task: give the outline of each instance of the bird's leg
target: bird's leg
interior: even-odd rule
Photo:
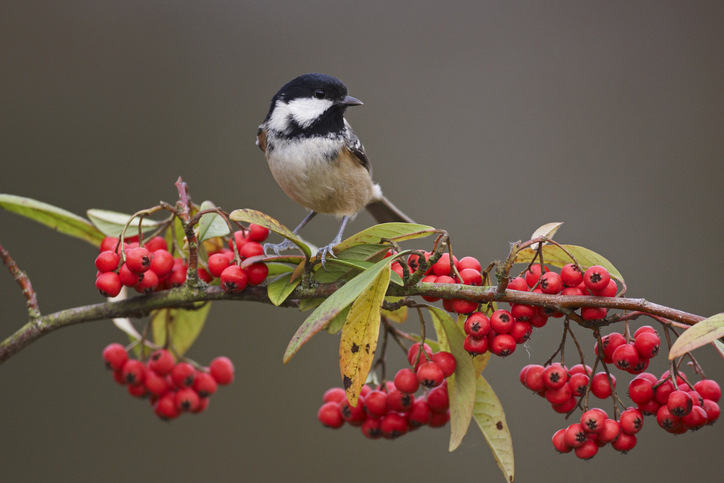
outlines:
[[[288,239],[285,239],[282,243],[278,244],[265,243],[263,247],[265,255],[269,249],[273,250],[276,255],[280,255],[280,252],[286,250],[293,248],[296,248],[296,245]],[[315,217],[317,213],[315,211],[311,211],[297,227],[293,230],[293,234],[297,235],[308,222]]]
[[[344,216],[339,230],[336,236],[332,242],[326,246],[319,249],[317,255],[321,261],[322,267],[326,270],[325,264],[326,260],[327,254],[335,258],[336,258],[333,252],[333,247],[340,243],[341,243],[344,230],[349,220],[349,216]]]

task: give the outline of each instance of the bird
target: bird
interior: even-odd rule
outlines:
[[[361,101],[349,95],[347,88],[339,79],[327,74],[311,73],[299,76],[284,84],[273,97],[266,117],[258,129],[256,143],[265,154],[272,175],[285,194],[310,212],[293,231],[296,236],[318,213],[332,215],[341,220],[340,228],[331,243],[319,249],[317,255],[324,268],[328,256],[335,257],[333,248],[341,242],[346,225],[365,207],[378,223],[393,222],[415,223],[383,195],[380,186],[372,181],[372,168],[363,146],[344,116],[347,108],[362,105]],[[264,252],[271,250],[278,255],[281,251],[296,247],[287,239],[279,244],[265,243]]]

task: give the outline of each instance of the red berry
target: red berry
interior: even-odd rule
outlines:
[[[249,258],[256,256],[262,255],[264,254],[264,250],[262,245],[256,242],[250,241],[241,247],[240,254],[244,259]]]
[[[424,386],[428,388],[438,387],[443,381],[445,376],[442,370],[438,364],[434,362],[426,362],[421,364],[416,372],[418,381]]]
[[[653,398],[654,392],[652,382],[645,378],[634,378],[629,384],[628,388],[629,396],[633,402],[639,405],[645,404]]]
[[[177,418],[181,414],[176,404],[175,393],[169,392],[158,399],[154,404],[154,411],[157,416],[164,420],[169,420]]]
[[[604,357],[611,359],[614,352],[618,347],[626,344],[626,339],[622,334],[616,333],[612,333],[602,338],[603,344],[603,351]]]
[[[637,440],[636,435],[630,435],[622,431],[621,431],[617,439],[611,442],[611,446],[616,450],[621,452],[625,454],[636,446]]]
[[[449,352],[443,351],[435,353],[432,357],[432,361],[438,364],[442,370],[445,378],[450,377],[455,371],[457,364],[455,357]]]
[[[490,351],[494,354],[500,357],[506,357],[514,352],[516,347],[516,343],[514,338],[508,334],[500,334],[495,336],[493,340],[490,344]]]
[[[470,269],[480,273],[482,268],[480,263],[475,257],[466,256],[459,260],[457,265],[462,275],[462,270]]]
[[[414,395],[407,393],[403,393],[393,386],[392,389],[388,388],[388,395],[387,402],[389,411],[393,411],[401,413],[405,413],[410,410],[415,400]]]
[[[567,383],[568,379],[568,375],[563,367],[559,365],[551,365],[546,368],[542,376],[544,385],[549,389],[558,389]]]
[[[257,224],[251,223],[248,230],[248,240],[256,242],[262,242],[266,240],[269,236],[270,230]]]
[[[592,373],[592,369],[587,365],[584,367],[585,366],[581,364],[577,364],[573,366],[568,370],[569,375],[582,374],[590,375]]]
[[[714,424],[718,419],[720,415],[720,409],[717,403],[709,399],[705,399],[702,407],[705,411],[707,416],[707,424],[710,425]]]
[[[163,250],[168,251],[168,245],[165,239],[160,236],[156,236],[144,243],[145,248],[151,253],[155,253],[155,251],[159,250]]]
[[[556,412],[560,414],[566,414],[569,412],[577,405],[578,401],[575,396],[572,395],[568,400],[561,404],[552,404],[552,409]]]
[[[549,317],[545,316],[536,313],[532,318],[530,318],[528,322],[530,323],[532,327],[540,328],[545,326]]]
[[[119,239],[114,237],[105,237],[102,241],[100,245],[100,252],[110,251],[115,252]]]
[[[162,278],[168,275],[174,267],[174,258],[168,251],[164,249],[153,251],[153,258],[151,262],[150,269],[154,271],[159,278]]]
[[[631,435],[635,434],[640,431],[643,425],[643,415],[637,408],[629,408],[621,414],[619,422],[620,426],[622,432]]]
[[[365,409],[372,418],[382,418],[387,412],[387,395],[385,392],[378,390],[373,390],[364,399],[364,403]]]
[[[99,254],[95,261],[95,265],[98,270],[103,273],[108,272],[115,271],[118,267],[120,260],[120,256],[112,251],[108,250],[109,251],[104,251]]]
[[[637,338],[642,334],[646,332],[652,333],[658,335],[658,332],[652,327],[648,325],[646,325],[639,327],[634,333],[634,338]]]
[[[658,403],[663,405],[667,405],[669,396],[675,390],[673,384],[671,380],[667,380],[655,388],[655,397]]]
[[[513,337],[517,345],[518,344],[522,344],[529,340],[532,333],[532,327],[531,323],[527,322],[520,321],[516,321],[513,326],[513,327],[509,333],[509,335]]]
[[[533,306],[521,304],[511,304],[511,309],[510,313],[516,320],[521,321],[528,321],[532,319],[536,314],[536,310]]]
[[[184,284],[186,280],[187,272],[188,267],[184,264],[176,265],[168,276],[167,279],[167,284],[172,287],[179,287]]]
[[[717,382],[711,379],[705,379],[694,384],[694,388],[705,400],[707,399],[712,401],[716,403],[720,400],[721,395],[721,391],[720,387]]]
[[[563,266],[561,270],[561,277],[563,284],[567,287],[576,287],[583,282],[583,274],[578,268],[575,264],[568,264]]]
[[[512,329],[515,322],[513,315],[509,312],[500,308],[499,310],[494,311],[490,318],[490,327],[498,334],[507,334]]]
[[[545,397],[547,401],[554,405],[559,405],[564,404],[569,401],[572,397],[572,392],[569,385],[565,384],[557,389],[545,389]]]
[[[580,447],[587,441],[588,437],[583,427],[580,423],[573,423],[566,428],[564,435],[564,440],[566,444],[570,447],[575,449]]]
[[[597,453],[599,448],[596,442],[592,439],[588,439],[579,447],[574,450],[575,454],[579,459],[588,460],[594,457]]]
[[[361,426],[366,418],[366,413],[364,407],[364,397],[360,396],[357,402],[357,406],[352,406],[346,398],[339,404],[341,414],[343,419],[354,426]]]
[[[122,286],[119,275],[113,272],[107,272],[100,274],[96,280],[95,286],[103,297],[116,297],[120,293]]]
[[[149,294],[153,292],[157,288],[159,284],[159,279],[155,272],[149,269],[143,274],[143,278],[139,284],[135,286],[135,290],[140,293]]]
[[[267,265],[264,263],[254,263],[244,269],[248,277],[248,284],[253,286],[258,285],[265,281],[268,275],[269,270]]]
[[[511,290],[524,291],[528,291],[529,287],[527,283],[523,277],[516,277],[511,279],[508,284],[507,289]]]
[[[247,237],[245,237],[243,233],[241,230],[234,232],[234,241],[236,245],[237,250],[241,256],[241,248],[250,241]],[[229,241],[229,248],[233,250],[231,239]]]
[[[525,378],[525,386],[534,392],[540,392],[545,390],[545,385],[543,381],[543,374],[545,370],[544,366],[536,365],[532,365],[526,373]]]
[[[129,359],[124,365],[121,372],[123,380],[130,385],[137,385],[142,384],[144,379],[145,373],[145,368],[143,364],[139,361],[134,359]]]
[[[682,423],[690,430],[695,431],[701,428],[706,425],[708,421],[706,412],[704,408],[698,406],[694,406],[689,414],[686,415],[681,418]]]
[[[438,278],[436,275],[429,275],[421,279],[421,283],[438,283],[436,282]],[[422,298],[427,301],[432,303],[437,301],[441,299],[435,297],[423,296]],[[412,254],[411,257],[413,256]]]
[[[144,378],[144,382],[143,384],[149,393],[156,396],[162,396],[171,390],[171,386],[166,377],[161,376],[151,369],[147,368]]]
[[[567,453],[572,452],[573,448],[567,445],[564,438],[566,430],[565,428],[559,430],[553,435],[552,440],[553,445],[556,450],[560,453]]]
[[[211,361],[209,367],[210,373],[218,384],[224,386],[230,384],[234,379],[234,368],[233,364],[229,358],[222,356],[220,356]]]
[[[620,432],[620,425],[617,421],[610,419],[606,419],[603,426],[602,430],[598,434],[598,440],[603,443],[609,443],[615,440],[619,436]]]
[[[323,402],[334,402],[338,403],[346,398],[346,394],[343,388],[336,387],[335,388],[331,388],[326,391],[323,396]]]
[[[662,405],[658,410],[656,414],[657,424],[658,422],[659,426],[668,431],[674,430],[681,425],[681,418],[672,414],[668,409],[667,405]]]
[[[444,253],[438,261],[433,265],[432,269],[434,274],[440,276],[449,276],[451,271],[450,257],[449,253]],[[457,265],[457,258],[453,257],[453,263]]]
[[[461,283],[467,285],[478,286],[482,285],[482,276],[480,272],[473,269],[462,269],[460,271]]]
[[[462,299],[452,299],[452,311],[458,314],[469,314],[473,312],[478,309],[479,303]]]
[[[159,375],[166,375],[170,373],[175,364],[174,359],[170,352],[165,349],[159,349],[152,353],[148,363],[150,368]]]
[[[609,297],[615,297],[618,291],[617,285],[615,281],[611,279],[608,284],[604,289],[596,291],[592,291],[594,296]]]
[[[491,331],[491,320],[481,312],[474,312],[466,318],[464,325],[464,330],[466,334],[479,338],[484,337]]]
[[[104,348],[102,357],[106,364],[106,367],[115,371],[120,371],[129,359],[128,353],[122,345],[117,343],[112,343]]]
[[[419,382],[415,373],[410,369],[406,368],[399,370],[394,379],[395,386],[400,392],[411,394],[417,391],[419,387]]]
[[[367,438],[372,439],[378,439],[382,437],[381,423],[380,419],[373,418],[369,417],[371,418],[367,418],[361,426],[361,431]]]
[[[134,287],[138,286],[143,279],[145,274],[137,274],[130,271],[125,263],[121,265],[119,272],[119,279],[123,285],[130,287]]]
[[[581,417],[580,423],[586,432],[591,433],[597,434],[603,431],[605,422],[607,418],[605,414],[600,411],[596,410],[590,410],[583,413]]]
[[[220,277],[222,272],[230,265],[230,261],[226,255],[222,253],[215,253],[209,257],[207,265],[209,272],[213,277],[218,278]]]
[[[132,396],[140,398],[146,397],[148,394],[146,387],[142,384],[135,385],[128,385],[127,388],[128,393]]]
[[[181,388],[176,393],[175,400],[178,410],[184,412],[189,412],[193,411],[198,407],[199,401],[199,395],[191,388]]]
[[[424,344],[423,349],[427,355],[427,357],[420,352],[420,342],[414,344],[409,348],[407,356],[408,361],[411,366],[413,366],[415,371],[423,363],[432,358],[432,350],[428,344]]]
[[[535,264],[530,267],[524,274],[525,280],[529,288],[530,287],[534,287],[538,282],[540,278],[541,274],[541,264]],[[545,269],[544,267],[544,272],[548,272],[547,266]]]
[[[413,403],[411,408],[407,414],[407,419],[412,427],[418,427],[429,424],[433,413],[425,399],[416,399]]]
[[[690,413],[693,407],[693,401],[691,396],[685,391],[678,390],[670,393],[667,403],[667,406],[672,415],[682,417]]]
[[[572,375],[569,379],[568,383],[574,396],[579,397],[585,395],[589,380],[589,376],[583,373],[577,373]]]
[[[612,361],[619,369],[624,370],[635,367],[639,362],[639,354],[633,344],[623,344],[614,351],[612,355]]]
[[[638,404],[637,407],[644,415],[656,415],[661,405],[653,398],[652,399],[642,404]]]
[[[236,265],[231,265],[223,271],[220,278],[222,287],[226,292],[233,293],[238,293],[244,290],[247,284],[248,278],[246,272]]]
[[[171,378],[174,384],[178,388],[184,388],[193,386],[196,373],[194,367],[187,363],[183,362],[180,362],[175,365],[171,372]]]
[[[607,269],[601,266],[595,265],[586,270],[583,279],[584,283],[589,290],[598,291],[605,289],[608,285],[610,280],[610,275]]]
[[[585,320],[589,321],[594,320],[600,320],[604,318],[607,313],[607,309],[602,307],[585,307],[581,309],[581,317]]]
[[[210,396],[214,394],[217,390],[217,383],[215,379],[209,373],[203,372],[197,372],[195,376],[193,387],[200,397],[205,398]]]
[[[649,332],[644,332],[636,336],[634,341],[634,345],[639,354],[642,358],[649,359],[657,355],[660,347],[660,339],[657,334]]]
[[[407,419],[403,416],[394,412],[390,412],[381,420],[380,427],[383,437],[390,439],[394,439],[407,433],[408,427]]]
[[[130,271],[134,273],[143,273],[150,269],[151,265],[151,255],[146,248],[140,247],[129,250],[126,256],[126,263]]]
[[[464,350],[473,356],[479,355],[484,353],[488,350],[489,346],[489,340],[485,337],[479,338],[469,335],[467,335],[464,341]]]
[[[446,411],[449,407],[449,395],[448,390],[446,385],[444,386],[436,387],[429,392],[426,399],[429,407],[432,411],[441,412]]]
[[[611,386],[609,381],[608,376],[605,372],[599,372],[594,375],[591,384],[591,391],[597,398],[601,399],[605,399],[611,396]],[[616,378],[611,374],[611,380],[613,383],[614,388],[616,384]]]
[[[563,290],[563,282],[560,275],[555,272],[547,272],[541,276],[540,281],[540,287],[544,294],[557,294]]]

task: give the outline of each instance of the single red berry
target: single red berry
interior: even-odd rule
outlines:
[[[104,348],[102,355],[104,362],[105,360],[106,367],[114,371],[118,371],[122,369],[125,364],[129,359],[128,354],[123,345],[116,343],[112,343]]]
[[[491,321],[487,316],[480,312],[474,312],[466,318],[464,325],[464,330],[466,334],[479,338],[484,337],[491,331]]]
[[[190,364],[184,362],[180,362],[175,365],[170,374],[174,385],[178,388],[192,387],[195,379],[196,371]]]
[[[174,258],[166,249],[160,249],[153,252],[153,258],[151,262],[150,269],[154,271],[160,279],[169,275],[174,267]]]
[[[217,383],[211,374],[204,372],[197,372],[194,379],[193,387],[200,397],[205,398],[210,396],[214,394],[217,390]]]
[[[250,241],[241,247],[240,252],[241,257],[245,259],[265,254],[264,253],[264,250],[262,245],[256,242]]]
[[[610,280],[610,275],[607,269],[601,266],[595,265],[586,270],[583,279],[584,283],[589,290],[598,291],[605,289],[608,285]]]
[[[108,272],[115,271],[118,267],[120,260],[119,255],[112,251],[108,250],[109,251],[104,251],[99,254],[95,261],[95,265],[98,270],[103,273]]]
[[[480,262],[475,258],[470,256],[466,256],[459,260],[457,265],[460,272],[467,269],[475,270],[476,272],[480,273],[482,268]]]
[[[199,403],[199,396],[192,388],[188,387],[177,390],[175,398],[176,404],[179,411],[186,412],[191,412],[197,408]]]
[[[432,389],[428,394],[426,398],[428,406],[432,411],[441,412],[446,411],[449,407],[449,395],[448,390],[446,385]]]
[[[154,411],[157,416],[164,420],[169,420],[177,418],[181,413],[176,405],[175,394],[174,392],[168,392],[157,400],[154,404]]]
[[[586,432],[591,433],[597,434],[603,431],[605,422],[607,418],[605,414],[600,411],[594,410],[588,410],[582,414],[581,418],[580,423]]]
[[[618,288],[616,283],[612,278],[608,283],[608,285],[604,289],[596,291],[592,291],[594,296],[609,297],[615,297],[618,291]]]
[[[698,406],[694,406],[689,414],[686,415],[681,418],[682,423],[690,430],[695,431],[701,428],[706,425],[708,421],[706,412],[704,408]]]
[[[404,393],[412,394],[418,390],[419,386],[419,382],[416,375],[410,368],[406,368],[399,370],[394,379],[395,387],[400,391]]]
[[[526,372],[525,379],[525,386],[534,392],[540,392],[545,390],[545,385],[543,379],[543,374],[545,370],[544,366],[538,365],[534,365]]]
[[[584,374],[588,375],[592,374],[592,369],[587,365],[579,364],[577,364],[573,366],[568,370],[568,374],[571,376],[577,374]]]
[[[605,399],[611,396],[611,386],[606,372],[599,372],[594,375],[591,384],[591,391],[597,398],[601,399]],[[616,386],[616,378],[611,373],[610,377],[614,387]]]
[[[629,408],[621,414],[619,421],[621,431],[627,434],[632,435],[640,431],[643,425],[644,418],[641,412],[635,408]]]
[[[482,285],[482,276],[480,272],[473,269],[464,269],[460,271],[461,282],[465,285],[478,286]]]
[[[361,431],[367,438],[372,439],[378,439],[382,437],[381,423],[381,419],[372,418],[367,418],[361,426]]]
[[[442,370],[438,364],[432,361],[421,364],[416,372],[418,381],[424,386],[428,388],[438,387],[443,381],[445,376]]]
[[[139,361],[134,359],[129,359],[124,365],[122,369],[122,375],[123,379],[127,384],[132,385],[137,385],[142,384],[145,374],[145,368],[143,364]]]
[[[168,245],[165,239],[160,236],[156,236],[147,241],[144,245],[147,250],[151,253],[155,253],[155,251],[159,250],[163,250],[168,251]]]
[[[204,281],[206,283],[212,283],[214,279],[206,269],[202,267],[198,267],[197,273],[200,280]]]
[[[643,333],[647,332],[652,333],[658,335],[658,333],[653,327],[648,325],[646,325],[639,327],[634,333],[634,338],[638,337]]]
[[[556,450],[560,453],[568,453],[574,449],[567,444],[566,443],[564,438],[566,430],[565,428],[559,430],[553,435],[552,440],[553,445]]]
[[[527,283],[523,277],[515,277],[509,281],[508,286],[507,284],[507,289],[511,290],[524,291],[528,291],[529,287]]]
[[[126,386],[126,382],[123,377],[122,370],[115,370],[112,372],[114,380],[117,384]]]
[[[414,401],[410,410],[407,414],[407,419],[410,425],[414,428],[429,424],[433,413],[425,399],[418,399]]]
[[[693,390],[687,392],[691,398],[693,406],[703,406],[704,399],[701,396],[697,391]],[[681,390],[686,391],[689,389],[687,385],[682,384],[680,387]]]
[[[528,322],[530,323],[532,327],[541,328],[545,326],[548,320],[548,317],[536,313],[532,318],[530,318]]]
[[[577,373],[570,376],[568,383],[574,396],[579,397],[585,395],[589,380],[589,376],[583,373]]]
[[[323,396],[323,402],[334,402],[339,403],[346,398],[346,394],[343,388],[336,387],[335,388],[331,388],[326,391]]]
[[[155,272],[149,269],[143,274],[143,278],[139,284],[135,286],[135,290],[140,293],[143,293],[147,295],[151,293],[158,287],[159,283],[159,279]]]
[[[230,265],[230,261],[226,255],[222,253],[215,253],[209,257],[207,265],[209,272],[213,277],[218,278],[220,277],[222,272]]]
[[[612,356],[614,351],[619,347],[626,344],[626,338],[622,334],[614,332],[602,338],[603,344],[603,356],[610,359]]]
[[[255,263],[243,269],[247,273],[248,280],[248,284],[253,286],[258,285],[262,283],[266,280],[269,271],[268,266],[264,263]]]
[[[388,396],[387,400],[388,406],[388,411],[392,411],[400,413],[405,413],[410,410],[415,400],[414,395],[399,391],[394,385],[390,388],[388,388]]]
[[[430,421],[428,425],[432,428],[436,428],[443,427],[450,419],[450,410],[443,412],[432,412],[432,416]]]
[[[390,412],[381,420],[380,427],[382,434],[385,438],[392,439],[396,438],[405,434],[408,432],[408,426],[407,419],[403,416],[394,412]]]
[[[529,305],[519,304],[511,304],[511,309],[509,313],[518,321],[530,321],[537,313],[535,307]]]
[[[500,334],[495,336],[495,337],[490,345],[490,351],[494,354],[500,357],[506,357],[514,352],[516,347],[516,343],[514,338],[508,334]]]
[[[146,248],[140,247],[129,250],[126,256],[126,263],[130,271],[134,273],[143,273],[150,269],[152,260],[151,261],[152,256]]]
[[[209,403],[209,398],[207,397],[199,397],[199,402],[195,410],[190,411],[195,414],[198,414],[202,412],[208,407]]]
[[[570,447],[575,449],[580,447],[587,441],[588,437],[583,427],[580,423],[573,423],[566,428],[564,435],[564,440],[566,444]]]
[[[462,299],[452,299],[451,303],[452,311],[458,314],[469,314],[473,312],[478,309],[479,303]]]
[[[366,416],[364,401],[364,397],[360,396],[358,399],[356,406],[352,406],[346,398],[339,404],[341,415],[344,420],[354,426],[361,426],[366,418]]]
[[[119,272],[119,279],[123,285],[130,287],[134,287],[138,286],[143,279],[145,274],[137,274],[130,271],[125,263],[121,265]]]
[[[524,274],[525,280],[529,288],[530,287],[534,287],[538,282],[541,276],[541,264],[536,264],[531,266],[528,270],[526,270]],[[548,272],[547,266],[545,267],[543,272]]]
[[[718,419],[720,415],[720,409],[717,403],[709,399],[705,399],[702,407],[705,411],[707,416],[707,425],[713,425]]]
[[[611,445],[615,450],[625,454],[636,446],[637,441],[637,437],[635,435],[631,435],[621,431],[619,435],[615,440],[611,442]]]
[[[594,457],[597,453],[599,448],[598,444],[593,439],[589,439],[584,442],[582,446],[574,449],[575,455],[580,459],[585,460],[589,460]]]
[[[223,386],[231,384],[234,379],[234,368],[233,364],[229,358],[221,356],[212,360],[209,366],[210,373],[217,383]]]
[[[409,348],[407,356],[408,361],[411,366],[413,366],[415,371],[423,363],[432,358],[432,350],[428,344],[423,344],[423,349],[427,355],[427,357],[420,352],[420,342],[414,344]]]
[[[171,385],[166,377],[160,375],[148,367],[147,366],[145,373],[143,384],[149,393],[156,396],[162,396],[172,389]]]
[[[443,351],[435,353],[432,357],[432,361],[438,364],[442,370],[445,378],[450,377],[455,371],[457,364],[455,357],[449,352]]]
[[[718,403],[720,399],[721,395],[721,391],[720,387],[717,382],[711,379],[705,379],[694,384],[694,389],[705,399],[711,400],[713,402]]]
[[[543,373],[543,382],[547,389],[558,389],[567,383],[568,379],[568,376],[564,368],[560,365],[552,365],[547,367]]]
[[[248,240],[256,242],[262,242],[266,240],[269,236],[270,230],[257,224],[251,223],[248,229]]]
[[[494,311],[490,318],[490,327],[498,334],[507,334],[512,329],[515,322],[513,315],[509,312],[502,309]],[[523,320],[522,318],[517,320]]]
[[[568,400],[561,404],[552,404],[552,409],[557,413],[562,414],[566,414],[569,412],[577,405],[578,401],[575,396],[572,395]]]
[[[619,422],[611,419],[606,419],[603,426],[602,430],[598,434],[598,440],[605,444],[610,443],[615,440],[619,436],[620,432],[620,426]]]
[[[242,255],[240,251],[242,247],[250,241],[244,234],[241,230],[237,230],[239,231],[234,232],[234,241],[236,245],[236,248],[240,255]],[[229,248],[233,250],[231,237],[229,243]]]
[[[565,403],[572,398],[572,392],[569,385],[565,384],[557,389],[546,389],[544,394],[547,401],[554,405],[560,405]]]
[[[661,405],[653,397],[652,399],[642,404],[638,404],[637,407],[644,415],[656,415]]]
[[[244,290],[247,284],[248,278],[246,272],[236,265],[231,265],[223,271],[220,278],[222,287],[226,292],[233,293],[238,293]]]
[[[619,369],[624,370],[634,367],[639,363],[639,354],[633,344],[623,344],[614,351],[612,355],[612,361]]]
[[[531,323],[527,322],[520,321],[516,321],[513,326],[509,333],[509,335],[513,337],[517,345],[518,344],[522,344],[529,340],[532,333],[532,327]]]
[[[576,287],[583,282],[583,274],[578,268],[575,264],[568,264],[563,266],[561,270],[561,277],[563,284],[567,287]]]
[[[547,272],[541,276],[540,281],[540,287],[543,293],[548,294],[557,294],[563,290],[563,282],[561,277],[558,273],[554,272]]]
[[[119,275],[113,272],[106,272],[100,274],[96,280],[95,286],[103,297],[116,297],[120,293],[122,286]]]
[[[634,341],[634,345],[639,354],[642,358],[649,359],[657,355],[660,347],[660,339],[657,334],[649,332],[644,332],[636,336]]]
[[[187,272],[188,267],[183,264],[179,265],[176,265],[168,276],[167,279],[167,284],[171,287],[179,287],[184,284],[186,280]]]
[[[667,405],[661,405],[656,414],[657,424],[658,422],[659,426],[668,431],[674,430],[681,425],[681,418],[672,414],[669,410]]]
[[[633,402],[639,405],[645,404],[654,397],[654,392],[652,382],[645,378],[635,378],[629,383],[628,390],[629,396]]]
[[[158,349],[152,353],[148,363],[151,369],[158,374],[164,376],[170,373],[175,364],[174,358],[170,352],[165,349]]]
[[[433,265],[432,269],[434,274],[440,276],[449,276],[451,271],[450,257],[449,253],[444,253],[438,261]],[[457,266],[458,261],[457,258],[453,257],[453,263]]]
[[[667,380],[655,388],[655,398],[659,404],[667,405],[669,396],[675,389],[671,380]]]
[[[100,245],[100,253],[107,251],[115,252],[117,246],[120,239],[113,237],[105,237],[102,241]]]
[[[365,409],[371,418],[382,418],[387,412],[387,393],[380,390],[373,390],[364,399]]]
[[[667,406],[670,412],[675,416],[682,417],[690,413],[694,405],[691,397],[688,392],[678,390],[670,393],[667,402]]]
[[[142,398],[146,397],[149,394],[144,384],[138,384],[136,385],[128,385],[127,390],[130,395],[135,397]]]

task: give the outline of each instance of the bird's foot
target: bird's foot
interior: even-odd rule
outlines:
[[[270,248],[278,257],[281,251],[289,250],[290,249],[298,247],[294,243],[287,239],[285,239],[282,243],[276,244],[269,243],[265,243],[263,247],[265,256]]]
[[[336,238],[331,242],[331,243],[319,249],[317,253],[317,258],[320,259],[322,267],[326,272],[326,262],[327,256],[331,256],[333,258],[337,258],[332,249],[342,241]]]

